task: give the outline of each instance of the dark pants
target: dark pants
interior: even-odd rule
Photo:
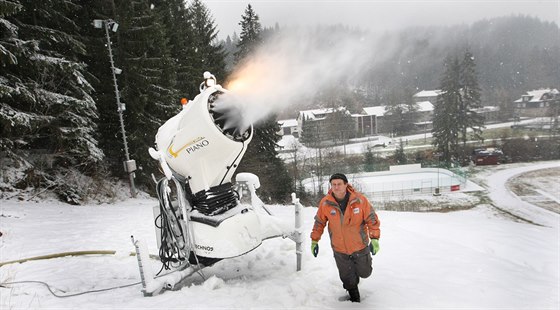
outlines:
[[[350,255],[339,253],[334,251],[334,256],[339,273],[339,277],[343,283],[343,287],[347,290],[356,288],[359,282],[359,278],[366,278],[370,276],[373,270],[372,265],[372,258],[367,245],[365,248]]]

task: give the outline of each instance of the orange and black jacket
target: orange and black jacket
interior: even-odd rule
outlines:
[[[380,235],[380,223],[374,209],[368,200],[360,193],[354,190],[349,183],[347,189],[350,195],[346,209],[343,215],[339,205],[333,196],[331,191],[320,201],[311,235],[312,241],[319,241],[327,224],[333,250],[340,253],[350,254],[363,249],[368,245],[370,239],[379,239]]]

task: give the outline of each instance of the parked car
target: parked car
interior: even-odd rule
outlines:
[[[475,165],[496,165],[500,164],[501,159],[504,153],[499,149],[495,148],[484,148],[482,149],[474,149],[472,156],[472,160]]]

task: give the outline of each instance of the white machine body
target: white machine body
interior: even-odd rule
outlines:
[[[230,182],[253,136],[253,128],[238,119],[244,117],[235,107],[235,101],[228,97],[230,93],[217,84],[211,73],[205,72],[200,94],[185,106],[182,111],[170,119],[159,128],[155,140],[157,149],[149,148],[150,155],[159,162],[166,177],[159,181],[157,187],[159,206],[154,207],[154,218],[156,222],[156,233],[160,259],[167,270],[171,267],[178,269],[180,277],[170,275],[162,278],[144,277],[145,264],[138,260],[144,286],[143,292],[147,296],[153,296],[163,289],[176,289],[180,287],[183,278],[222,259],[240,256],[258,247],[263,240],[275,237],[287,237],[297,242],[298,269],[301,265],[301,242],[300,223],[296,229],[286,221],[272,215],[255,192],[260,186],[259,177],[250,173],[240,173],[236,175],[236,185]],[[133,241],[138,252],[146,251],[139,242]],[[250,203],[240,201],[244,195],[250,196]],[[223,103],[222,96],[227,97],[231,106]],[[169,181],[175,184],[173,191]]]
[[[243,156],[252,137],[252,127],[243,141],[236,141],[230,136],[226,135],[222,129],[218,127],[209,111],[210,107],[209,101],[210,97],[218,92],[227,93],[220,85],[215,85],[205,89],[193,100],[187,104],[180,113],[170,119],[160,127],[156,136],[156,145],[159,152],[164,154],[166,163],[176,173],[188,179],[190,187],[193,193],[208,189],[213,186],[229,182]]]

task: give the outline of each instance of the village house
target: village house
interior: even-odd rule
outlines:
[[[518,99],[514,101],[514,112],[516,116],[521,117],[532,117],[547,116],[550,110],[550,107],[555,104],[556,105],[560,104],[560,92],[556,89],[541,89],[529,91]]]
[[[441,95],[442,91],[440,90],[423,90],[413,95],[413,98],[414,102],[423,102],[427,101],[433,103],[431,104],[435,104],[437,101],[438,96]]]
[[[280,130],[279,130],[278,134],[283,136],[286,135],[292,135],[297,138],[299,137],[300,128],[298,127],[298,123],[296,119],[288,119],[284,120],[279,120],[278,122],[280,126]]]

